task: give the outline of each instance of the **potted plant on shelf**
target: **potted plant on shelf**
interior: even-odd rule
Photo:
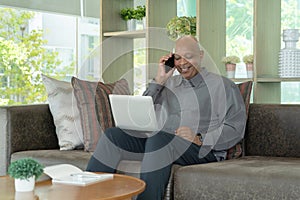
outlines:
[[[26,192],[33,191],[36,179],[41,176],[43,172],[44,166],[37,161],[31,158],[25,158],[14,161],[10,164],[8,169],[8,173],[11,177],[15,179],[15,190],[18,192]]]
[[[252,78],[253,76],[253,68],[254,56],[251,54],[247,55],[246,54],[243,58],[243,62],[245,63],[246,67],[247,74],[247,78]]]
[[[224,57],[222,58],[222,62],[226,64],[225,65],[228,79],[229,78],[235,78],[235,76],[236,64],[240,62],[240,58],[236,56],[232,55],[234,56],[230,56]]]
[[[191,35],[195,36],[196,34],[196,17],[185,17],[187,16],[177,17],[177,16],[173,18],[166,24],[167,33],[170,39],[175,40],[182,36],[187,35]]]
[[[121,9],[120,14],[122,19],[126,21],[127,23],[127,28],[129,31],[136,30],[136,25],[137,21],[145,21],[146,12],[146,8],[145,5],[143,6],[137,6],[135,10],[135,8],[125,8]]]
[[[129,31],[137,29],[136,28],[136,20],[134,18],[135,13],[134,8],[122,8],[120,12],[121,18],[127,22],[127,28]]]
[[[135,18],[138,22],[142,22],[142,28],[144,29],[146,26],[146,6],[144,5],[142,6],[137,6],[135,10]]]

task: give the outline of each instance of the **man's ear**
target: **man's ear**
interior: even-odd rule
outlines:
[[[204,55],[204,50],[200,50],[200,58],[203,59]]]

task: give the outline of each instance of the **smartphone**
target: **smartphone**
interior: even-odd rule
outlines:
[[[167,72],[175,66],[174,61],[174,54],[172,54],[172,56],[165,62],[165,66],[166,72]]]

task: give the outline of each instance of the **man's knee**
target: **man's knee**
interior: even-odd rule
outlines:
[[[161,148],[162,148],[170,143],[174,137],[174,135],[161,131],[156,134],[148,138],[146,144],[146,148],[149,150],[157,150]]]

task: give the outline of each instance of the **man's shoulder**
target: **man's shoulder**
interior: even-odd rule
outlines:
[[[222,84],[226,87],[235,87],[236,85],[232,80],[222,75],[211,72],[207,72],[208,78],[210,80],[215,83]]]

